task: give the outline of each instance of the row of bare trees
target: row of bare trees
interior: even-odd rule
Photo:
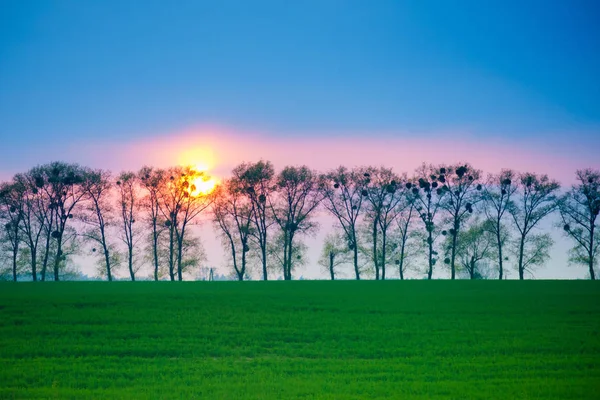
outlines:
[[[190,167],[157,168],[145,167],[136,172],[122,172],[114,177],[110,172],[59,162],[38,166],[0,185],[1,259],[16,281],[19,274],[29,273],[34,280],[60,279],[69,269],[75,254],[94,255],[101,275],[112,281],[116,269],[124,268],[133,281],[144,265],[154,279],[184,280],[205,260],[200,240],[192,226],[207,218],[211,219],[222,241],[231,271],[240,281],[258,275],[265,281],[273,273],[291,281],[295,269],[308,261],[304,238],[317,232],[319,215],[327,214],[335,220],[332,232],[327,235],[319,262],[332,280],[350,272],[346,277],[384,279],[394,275],[403,280],[408,270],[417,270],[430,280],[437,268],[448,268],[451,279],[461,276],[472,278],[506,278],[508,261],[523,279],[547,261],[553,241],[542,223],[552,212],[560,216],[560,228],[573,243],[570,255],[571,263],[586,265],[590,279],[596,278],[600,240],[597,234],[597,217],[600,210],[600,171],[589,169],[576,171],[577,183],[562,193],[559,183],[543,175],[506,170],[488,176],[468,164],[444,165],[423,165],[410,176],[384,167],[341,167],[321,174],[305,166],[288,166],[277,173],[269,161],[239,164],[214,190],[201,191],[209,176]]]

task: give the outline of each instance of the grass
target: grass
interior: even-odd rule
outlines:
[[[332,282],[200,282],[178,283],[128,282],[0,283],[0,398],[100,398],[313,399],[384,399],[393,398],[438,399],[577,399],[600,398],[600,286],[597,282],[577,281],[440,281]]]

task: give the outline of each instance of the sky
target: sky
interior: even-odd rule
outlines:
[[[505,167],[546,173],[568,185],[576,168],[600,167],[600,5],[594,1],[339,1],[329,0],[292,2],[278,1],[86,1],[0,0],[0,180],[38,164],[58,159],[115,170],[139,168],[143,164],[166,166],[184,162],[208,165],[215,175],[224,176],[240,161],[271,160],[280,168],[290,162],[324,170],[339,165],[383,164],[408,173],[422,162],[468,161],[490,173]]]

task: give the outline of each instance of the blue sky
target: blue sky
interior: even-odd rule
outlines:
[[[24,1],[0,0],[0,137],[11,153],[26,144],[103,138],[120,139],[157,135],[198,123],[213,123],[249,129],[264,129],[277,135],[360,134],[370,131],[383,135],[436,136],[464,130],[479,140],[497,137],[553,140],[558,142],[586,139],[600,145],[600,8],[595,1],[294,1]]]

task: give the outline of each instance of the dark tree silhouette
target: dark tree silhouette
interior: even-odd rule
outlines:
[[[233,170],[233,178],[236,179],[246,188],[245,195],[249,197],[252,205],[252,220],[253,228],[250,232],[250,237],[254,239],[257,243],[259,248],[262,267],[263,280],[268,280],[267,255],[268,257],[268,236],[270,228],[273,224],[274,220],[271,216],[268,206],[268,200],[272,194],[275,174],[275,170],[269,161],[261,161],[254,163],[242,163]]]
[[[52,162],[52,163],[36,167],[31,172],[35,180],[36,188],[43,193],[48,202],[46,217],[48,232],[46,243],[46,253],[42,269],[42,280],[45,279],[46,266],[47,258],[52,247],[56,249],[54,254],[53,267],[54,280],[58,282],[60,268],[66,260],[66,254],[62,253],[66,240],[74,239],[74,237],[64,236],[73,215],[86,193],[82,185],[87,178],[89,170],[76,164],[69,164],[61,162]],[[54,246],[51,245],[50,240],[54,240]]]
[[[161,234],[165,229],[166,222],[161,223],[160,219],[162,215],[159,201],[160,197],[161,189],[165,183],[164,180],[164,171],[145,166],[137,174],[144,196],[141,201],[141,206],[146,215],[145,219],[146,225],[150,227],[151,231],[151,238],[150,236],[153,267],[153,276],[155,281],[158,281],[160,265],[159,258],[159,241]]]
[[[2,228],[4,229],[10,246],[12,262],[12,273],[13,281],[17,282],[17,273],[19,248],[22,240],[21,227],[23,220],[23,211],[25,190],[24,186],[16,182],[2,184],[0,187],[0,221],[3,221],[4,225]]]
[[[131,281],[135,281],[134,253],[135,247],[139,240],[140,230],[135,228],[140,224],[136,224],[140,207],[140,199],[138,179],[135,173],[131,172],[123,172],[117,177],[116,185],[118,196],[120,222],[121,226],[121,238],[127,248],[127,263]]]
[[[407,266],[407,262],[414,252],[409,250],[411,247],[410,239],[413,234],[412,227],[416,211],[415,204],[417,202],[409,189],[404,195],[402,200],[404,204],[400,206],[400,212],[395,220],[396,224],[396,229],[394,233],[393,246],[395,250],[394,254],[395,258],[395,263],[399,273],[399,278],[403,281],[405,271]],[[406,178],[402,181],[409,182]]]
[[[88,171],[86,178],[82,184],[82,188],[85,194],[84,211],[78,218],[89,228],[82,232],[82,236],[95,245],[99,245],[102,251],[100,255],[103,259],[105,271],[108,281],[113,281],[113,272],[112,270],[115,266],[115,254],[110,254],[114,250],[113,246],[109,243],[108,230],[110,226],[114,226],[114,209],[110,197],[113,186],[112,177],[110,171],[100,170]]]
[[[575,242],[575,246],[570,250],[570,259],[572,263],[586,265],[591,279],[596,280],[595,269],[597,265],[597,256],[600,249],[600,238],[597,234],[597,223],[600,210],[600,170],[585,169],[576,171],[577,183],[560,199],[559,208],[565,234]]]
[[[437,251],[434,250],[434,245],[436,240],[440,234],[445,234],[448,232],[436,229],[436,223],[438,219],[438,213],[441,209],[442,203],[448,191],[446,184],[445,175],[447,172],[444,167],[439,168],[429,165],[423,164],[416,172],[416,177],[414,182],[407,182],[405,186],[409,189],[412,197],[411,201],[415,201],[415,208],[418,213],[423,225],[425,232],[427,248],[427,260],[428,264],[427,275],[428,279],[432,279],[433,269],[437,261]]]
[[[212,206],[213,220],[222,233],[224,247],[230,251],[232,263],[236,276],[239,281],[243,280],[247,272],[247,255],[250,250],[250,245],[249,240],[252,228],[253,216],[253,204],[251,199],[246,195],[247,191],[247,186],[242,182],[234,178],[225,181],[219,186],[215,192],[215,200]]]
[[[516,172],[506,169],[501,171],[499,175],[489,175],[482,194],[485,203],[484,210],[486,216],[489,222],[486,226],[494,234],[496,241],[497,258],[498,264],[499,280],[504,279],[504,268],[503,264],[504,260],[503,249],[506,242],[509,236],[507,228],[503,221],[512,202],[511,198],[517,189],[517,185],[512,183],[516,178]]]
[[[341,166],[321,177],[321,189],[324,200],[323,205],[338,221],[343,231],[348,242],[349,249],[353,251],[353,262],[356,279],[360,281],[360,272],[358,260],[359,245],[358,240],[358,222],[361,215],[363,204],[368,193],[365,187],[370,181],[370,176],[364,168],[356,168],[350,171],[345,167]]]
[[[386,264],[390,249],[391,244],[388,239],[391,226],[402,211],[402,206],[406,204],[404,201],[406,188],[400,182],[400,178],[391,169],[382,167],[380,168],[369,168],[365,171],[369,176],[369,183],[364,187],[367,192],[366,214],[366,219],[371,228],[372,259],[375,267],[375,278],[384,280],[386,276]]]
[[[298,167],[286,166],[276,178],[277,191],[271,198],[267,199],[275,220],[283,237],[283,275],[285,280],[292,280],[293,257],[298,255],[293,253],[296,246],[294,240],[298,234],[309,233],[318,226],[312,217],[322,198],[319,189],[319,181],[317,173],[305,166]]]
[[[517,253],[519,278],[523,281],[525,271],[531,272],[530,268],[545,261],[547,252],[552,243],[551,238],[547,235],[529,235],[541,220],[557,209],[557,199],[556,192],[561,188],[557,181],[549,179],[547,175],[537,175],[533,173],[521,173],[518,178],[518,189],[513,196],[515,200],[509,208],[509,212],[512,217],[515,226],[519,234]]]
[[[452,227],[449,231],[450,235],[450,259],[451,279],[455,279],[456,271],[455,265],[456,253],[460,232],[463,224],[466,220],[473,212],[474,206],[481,198],[480,193],[482,186],[479,181],[481,171],[475,169],[468,164],[455,164],[457,165],[443,166],[438,169],[438,174],[433,174],[430,178],[439,180],[447,189],[445,198],[441,204],[443,208],[448,214]],[[444,169],[445,173],[441,172]]]

